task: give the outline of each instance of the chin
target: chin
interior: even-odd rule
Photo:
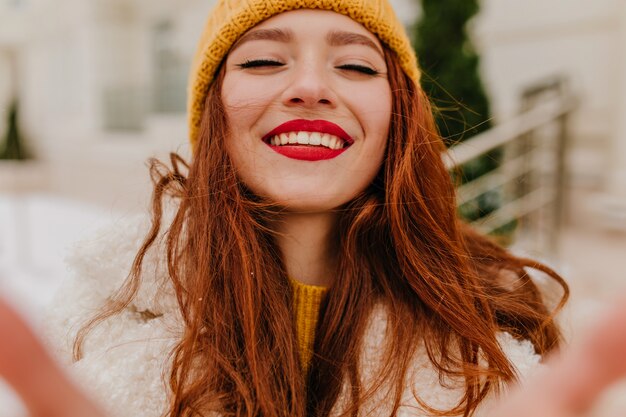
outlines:
[[[318,213],[329,212],[341,206],[344,202],[337,199],[327,198],[329,199],[321,198],[315,198],[314,196],[307,198],[295,198],[291,199],[285,198],[281,200],[276,200],[276,203],[285,208],[286,212],[297,213]]]
[[[346,196],[331,194],[327,192],[303,192],[301,189],[298,193],[288,194],[283,192],[278,195],[270,196],[270,199],[277,204],[292,212],[313,212],[317,213],[334,210],[350,200]]]
[[[300,182],[285,184],[270,184],[266,183],[264,187],[251,187],[254,193],[266,198],[291,212],[316,212],[316,213],[333,210],[343,205],[355,197],[352,193],[346,193],[323,184],[307,184],[305,180]]]

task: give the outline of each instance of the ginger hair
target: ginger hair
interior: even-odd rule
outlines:
[[[240,181],[223,145],[229,133],[220,93],[224,70],[220,69],[208,93],[197,146],[190,166],[173,153],[170,169],[153,160],[153,226],[138,253],[127,281],[117,297],[80,331],[75,342],[75,358],[80,359],[83,340],[93,326],[129,305],[141,284],[141,264],[162,228],[162,202],[166,195],[178,200],[177,212],[166,233],[166,252],[168,271],[184,323],[184,332],[172,353],[169,380],[172,395],[167,417],[191,417],[217,412],[225,416],[250,417],[328,417],[346,382],[349,386],[349,400],[343,416],[356,416],[362,404],[384,385],[391,386],[392,416],[401,405],[404,381],[417,348],[423,345],[433,366],[442,378],[460,378],[464,383],[464,393],[458,404],[447,410],[436,410],[415,396],[422,407],[435,415],[471,416],[483,399],[517,377],[495,336],[503,330],[520,340],[529,340],[541,356],[558,347],[562,336],[553,317],[568,298],[568,286],[558,274],[539,262],[515,256],[458,219],[454,186],[440,156],[445,147],[435,125],[428,98],[400,68],[395,54],[385,46],[388,79],[393,93],[392,114],[385,159],[373,183],[352,201],[338,209],[338,229],[335,234],[340,256],[335,278],[321,307],[310,373],[302,376],[295,333],[290,285],[270,223],[281,215],[278,207],[251,193]],[[363,387],[360,374],[361,343],[373,309],[379,302],[385,306],[388,320],[385,351],[379,373],[371,386]],[[529,269],[539,270],[562,286],[563,296],[554,311],[548,311],[541,292],[529,275]]]

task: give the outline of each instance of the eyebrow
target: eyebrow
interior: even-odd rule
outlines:
[[[242,44],[249,41],[262,40],[267,40],[287,43],[293,40],[294,36],[292,31],[276,28],[271,29],[260,29],[252,30],[244,34],[236,41],[231,50],[235,49]],[[376,43],[368,37],[364,35],[352,32],[342,31],[331,31],[326,35],[326,40],[330,46],[345,46],[354,44],[363,45],[372,48],[380,55],[384,57],[383,53]]]
[[[375,42],[368,37],[364,35],[352,32],[340,31],[332,31],[328,33],[326,39],[330,46],[343,46],[355,44],[363,45],[369,47],[373,49],[379,54],[384,57],[382,50],[377,46]]]
[[[242,44],[249,41],[260,40],[268,40],[282,42],[286,43],[291,41],[294,37],[292,32],[289,30],[285,30],[276,28],[274,29],[258,29],[247,32],[238,39],[233,46],[232,49],[233,50]]]

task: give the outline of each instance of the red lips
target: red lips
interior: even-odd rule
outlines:
[[[280,154],[292,159],[308,161],[314,161],[325,160],[334,158],[344,152],[354,141],[341,127],[331,122],[324,120],[313,120],[297,119],[289,121],[278,126],[264,136],[263,140],[271,149]],[[331,149],[325,146],[319,145],[304,145],[300,144],[282,145],[278,146],[270,144],[270,140],[274,136],[291,132],[315,132],[324,133],[336,136],[345,141],[346,145],[341,149]]]

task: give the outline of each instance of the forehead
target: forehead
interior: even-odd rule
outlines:
[[[362,25],[349,17],[333,11],[310,9],[299,9],[278,14],[256,25],[239,38],[231,48],[234,49],[241,44],[251,40],[274,40],[284,42],[288,42],[304,40],[309,40],[322,33],[326,35],[326,39],[333,47],[351,43],[358,43],[382,49],[379,39]]]

